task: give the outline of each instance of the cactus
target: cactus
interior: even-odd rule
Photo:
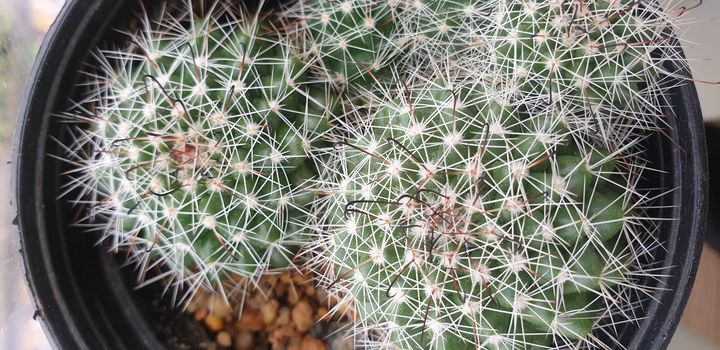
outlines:
[[[126,249],[129,262],[138,264],[141,285],[164,279],[179,302],[185,300],[200,287],[222,291],[221,284],[236,275],[254,278],[272,268],[288,267],[303,237],[302,227],[312,195],[301,186],[315,175],[315,167],[307,152],[328,126],[324,111],[332,99],[306,82],[305,68],[260,10],[254,13],[230,1],[214,1],[201,8],[189,2],[163,6],[157,13],[142,13],[139,30],[127,33],[127,44],[97,51],[86,81],[77,86],[87,93],[64,116],[72,127],[72,143],[63,143],[67,154],[62,157],[74,166],[64,194],[77,193],[76,202],[90,209],[81,224],[101,234],[114,251]],[[148,270],[155,268],[161,272],[147,275]]]
[[[571,128],[586,135],[594,134],[608,147],[617,147],[636,138],[638,133],[645,133],[663,127],[661,107],[669,105],[665,98],[668,91],[688,78],[675,79],[686,65],[685,59],[677,55],[679,44],[672,35],[688,8],[673,2],[662,7],[659,1],[604,0],[582,1],[503,1],[498,1],[492,16],[493,25],[487,25],[479,40],[485,49],[485,55],[476,55],[476,61],[468,64],[478,67],[486,66],[480,73],[503,77],[521,95],[522,103],[537,104],[554,104],[569,115]],[[665,63],[673,61],[677,68],[671,71]]]
[[[612,341],[617,323],[637,322],[636,307],[654,289],[649,281],[663,273],[652,269],[652,251],[661,246],[653,234],[657,228],[644,209],[651,202],[648,191],[636,186],[646,167],[639,142],[646,134],[662,128],[666,93],[686,79],[664,63],[672,60],[681,70],[685,63],[674,51],[678,44],[669,38],[687,7],[663,8],[652,2],[598,1],[497,1],[486,7],[485,20],[448,27],[448,35],[425,36],[423,28],[431,28],[446,13],[458,13],[461,2],[444,7],[438,3],[404,7],[398,13],[403,35],[412,38],[412,24],[423,39],[413,44],[411,54],[441,52],[427,61],[415,56],[410,64],[400,63],[398,85],[378,83],[382,88],[364,88],[376,109],[357,106],[363,126],[347,126],[348,134],[338,135],[334,148],[318,152],[323,166],[318,184],[326,195],[318,200],[316,236],[307,250],[316,254],[311,265],[324,274],[320,281],[342,300],[337,310],[352,308],[358,314],[353,330],[360,341],[372,348],[499,349],[612,347],[597,334],[607,333]],[[478,50],[460,52],[473,45]],[[478,35],[464,33],[478,28]]]
[[[360,341],[371,347],[454,349],[470,348],[519,349],[592,344],[598,340],[590,334],[605,316],[622,318],[629,304],[628,291],[646,288],[634,277],[646,248],[655,243],[642,228],[646,219],[633,216],[642,209],[643,197],[633,186],[638,172],[619,165],[619,161],[632,162],[623,150],[609,151],[591,141],[576,139],[561,117],[550,108],[543,111],[526,111],[509,103],[509,92],[496,89],[497,83],[424,72],[411,84],[385,90],[380,108],[367,119],[365,125],[317,155],[324,159],[318,184],[328,196],[316,200],[319,225],[309,251],[321,251],[310,264],[324,274],[321,283],[342,300],[337,310],[352,307],[358,315],[354,329]]]
[[[294,37],[301,49],[299,54],[309,65],[313,66],[320,81],[326,82],[339,91],[373,81],[371,76],[387,74],[387,69],[401,53],[396,14],[399,1],[362,0],[348,1],[301,0],[285,8],[283,17],[290,24],[295,24]]]
[[[493,1],[479,0],[449,1],[445,0],[434,1],[372,0],[353,0],[339,1],[301,0],[286,7],[283,16],[289,23],[295,23],[295,38],[302,50],[299,54],[315,69],[320,80],[331,84],[338,90],[354,90],[371,85],[376,81],[392,79],[392,71],[412,70],[435,60],[443,61],[450,57],[460,59],[458,53],[474,48],[481,37],[479,33],[483,25],[491,23],[488,18],[493,5]]]
[[[411,57],[412,64],[408,68],[412,71],[414,65],[423,65],[435,61],[453,60],[454,66],[460,61],[477,55],[477,49],[481,49],[484,36],[492,23],[491,19],[496,5],[496,1],[480,0],[417,0],[405,2],[402,11],[398,14],[401,35],[408,43],[408,53]]]

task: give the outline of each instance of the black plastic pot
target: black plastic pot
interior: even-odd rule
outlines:
[[[59,137],[60,121],[50,113],[65,109],[79,70],[88,53],[100,40],[113,35],[108,29],[115,23],[127,23],[138,2],[126,0],[69,0],[48,34],[35,64],[15,135],[13,185],[13,207],[27,278],[36,303],[36,317],[42,322],[48,335],[58,347],[69,349],[124,349],[193,348],[206,339],[202,329],[178,311],[168,307],[155,289],[132,290],[133,270],[121,269],[113,256],[92,247],[96,238],[72,226],[72,210],[62,201],[57,199],[63,165],[48,154],[59,154],[57,145],[49,137]],[[666,172],[653,174],[647,181],[654,188],[677,189],[660,200],[658,212],[651,214],[678,220],[664,222],[660,232],[668,250],[656,254],[672,275],[663,280],[653,300],[641,306],[646,317],[641,323],[625,325],[619,341],[630,349],[665,349],[680,318],[692,285],[702,245],[707,203],[707,164],[704,133],[697,95],[693,85],[688,84],[676,89],[670,98],[673,109],[667,111],[668,134],[679,146],[665,137],[649,138],[647,146],[653,166]]]
[[[711,247],[720,253],[720,182],[716,181],[709,183],[709,209],[708,225],[706,241]],[[706,137],[708,150],[709,154],[720,154],[720,126],[716,123],[710,123],[706,125]],[[710,179],[720,179],[720,159],[716,155],[715,159],[709,159],[709,175]]]

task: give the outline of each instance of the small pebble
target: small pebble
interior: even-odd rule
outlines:
[[[273,299],[269,302],[263,303],[260,307],[260,311],[263,321],[267,325],[272,325],[275,321],[277,317],[277,313],[279,306],[279,302]]]
[[[277,329],[273,332],[270,333],[268,339],[270,343],[275,348],[283,346],[291,339],[299,339],[301,335],[296,332],[290,325],[286,325]]]
[[[314,322],[313,317],[314,315],[312,307],[306,300],[301,300],[292,310],[291,315],[292,321],[294,326],[298,331],[303,333],[308,331],[312,326]]]
[[[296,338],[291,338],[289,344],[288,342],[287,350],[303,350],[302,343],[302,339],[295,337]]]
[[[195,312],[194,316],[197,321],[202,321],[206,318],[208,314],[208,310],[205,308],[200,308]]]
[[[257,331],[262,330],[265,326],[262,316],[258,313],[253,311],[248,310],[243,313],[238,322],[237,325],[240,329],[251,331]]]
[[[292,305],[294,305],[298,303],[302,297],[302,294],[299,289],[298,289],[293,286],[289,289],[287,298],[288,302]]]
[[[299,274],[293,274],[292,279],[295,285],[302,285],[306,280],[303,275]]]
[[[222,331],[217,334],[216,339],[216,341],[220,347],[229,348],[232,344],[232,339],[229,333],[225,331]]]
[[[288,272],[284,272],[284,273],[280,275],[280,281],[285,284],[290,284],[291,282],[291,277],[289,273]]]
[[[206,317],[204,321],[207,328],[213,332],[217,332],[223,329],[224,327],[224,320],[216,315],[211,314]]]
[[[201,290],[196,293],[196,294],[189,302],[186,310],[191,313],[195,313],[197,311],[202,308],[202,307],[206,302],[207,297],[205,293]]]
[[[210,313],[219,317],[225,319],[230,317],[232,313],[230,306],[226,302],[226,301],[219,297],[215,296],[209,301],[209,305]]]
[[[278,325],[285,325],[289,323],[290,321],[290,309],[287,307],[282,307],[279,311],[275,323]]]
[[[326,350],[327,348],[326,344],[322,341],[309,335],[308,335],[303,338],[301,345],[301,349],[306,350]]]
[[[277,284],[279,279],[279,276],[274,274],[271,274],[264,277],[264,279],[265,283],[269,286],[273,286]]]
[[[316,316],[315,314],[316,320],[327,319],[331,318],[328,316],[329,311],[326,307],[322,306],[320,306],[316,311]]]
[[[240,331],[235,338],[235,349],[238,350],[247,350],[252,349],[253,345],[253,334],[249,332],[245,331]]]
[[[258,293],[249,298],[245,304],[245,308],[252,310],[259,310],[260,306],[264,303],[266,302],[266,297],[264,296],[260,293]]]

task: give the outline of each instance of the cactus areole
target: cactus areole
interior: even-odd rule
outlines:
[[[13,208],[27,276],[43,326],[59,348],[126,349],[194,347],[208,339],[197,323],[182,316],[182,306],[201,288],[234,299],[239,284],[285,269],[308,268],[317,276],[316,284],[339,301],[334,311],[354,313],[346,333],[359,347],[409,349],[664,349],[675,329],[693,281],[702,242],[707,182],[702,116],[679,43],[672,34],[690,9],[664,3],[602,0],[586,1],[290,1],[279,4],[241,4],[226,0],[142,2],[77,0],[68,2],[48,34],[36,62],[16,132],[13,165]]]

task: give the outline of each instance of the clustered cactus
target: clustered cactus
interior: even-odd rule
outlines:
[[[62,142],[71,168],[65,192],[86,209],[83,224],[139,267],[140,285],[163,279],[176,299],[184,302],[200,287],[224,293],[237,276],[253,279],[277,269],[307,266],[330,294],[340,300],[334,312],[351,308],[355,314],[350,332],[358,343],[370,348],[521,349],[612,347],[617,325],[638,320],[637,307],[653,291],[652,280],[662,273],[647,262],[661,245],[653,234],[658,227],[645,211],[654,198],[638,184],[647,167],[640,142],[647,133],[661,129],[666,92],[683,80],[663,62],[683,62],[670,35],[688,7],[632,0],[437,0],[391,0],[301,1],[270,8],[262,3],[252,10],[230,1],[216,0],[208,3],[172,2],[141,14],[138,29],[126,33],[127,40],[94,54],[79,97],[62,117],[70,122],[71,143]]]

